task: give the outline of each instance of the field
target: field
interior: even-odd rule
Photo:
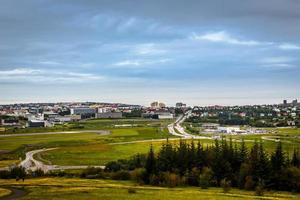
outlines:
[[[11,153],[5,155],[5,160],[0,159],[0,168],[14,163],[21,157],[24,157],[25,153],[30,150],[43,148],[58,147],[58,149],[42,153],[34,157],[43,161],[49,161],[48,163],[60,165],[103,165],[110,161],[127,158],[137,153],[146,153],[149,149],[151,143],[156,151],[161,145],[163,141],[155,141],[155,139],[163,139],[168,137],[172,137],[165,128],[169,121],[148,120],[142,119],[123,119],[121,120],[91,120],[78,123],[82,124],[90,130],[108,130],[112,133],[109,135],[101,135],[94,133],[82,133],[66,134],[42,135],[24,136],[0,137],[0,150],[10,151]],[[267,137],[268,140],[263,140],[266,148],[270,153],[275,149],[276,145],[275,140],[280,137],[285,151],[291,155],[294,148],[300,147],[300,139],[295,137],[300,135],[300,129],[284,128],[286,129],[267,130],[273,134],[234,136],[231,138],[238,140],[244,138],[248,147],[252,145],[255,140],[259,141],[262,137]],[[215,141],[211,140],[201,140],[202,145],[210,145]],[[128,127],[121,127],[125,124],[139,124],[138,126]],[[141,141],[148,140],[141,143],[135,141]],[[122,125],[117,127],[114,125]]]
[[[35,149],[57,147],[57,149],[37,154],[33,157],[48,164],[65,165],[104,165],[108,162],[120,159],[126,159],[138,153],[147,153],[151,144],[154,146],[154,152],[158,150],[167,137],[172,142],[178,143],[179,139],[169,134],[166,127],[169,121],[165,121],[138,119],[133,119],[129,120],[92,120],[76,123],[76,127],[85,126],[75,131],[88,131],[79,133],[43,135],[31,135],[23,136],[14,134],[10,137],[0,137],[0,167],[4,167],[19,162],[20,157],[24,158],[25,152]],[[24,182],[17,182],[14,180],[0,180],[0,185],[24,187],[28,194],[21,199],[40,199],[42,195],[44,199],[126,199],[130,200],[141,199],[180,199],[178,200],[200,199],[299,199],[300,195],[282,192],[266,192],[263,198],[255,196],[253,191],[245,191],[236,189],[232,189],[229,193],[223,193],[221,188],[212,188],[204,190],[193,187],[165,188],[145,186],[138,186],[131,182],[104,180],[93,180],[73,178],[38,178],[36,179],[29,179]],[[246,140],[246,145],[250,148],[254,142],[263,139],[264,145],[268,152],[272,152],[275,148],[277,143],[277,139],[280,138],[284,149],[290,157],[294,148],[300,147],[300,129],[284,128],[286,129],[267,129],[270,134],[236,136],[232,136],[233,141],[239,143],[242,138]],[[215,140],[201,139],[200,142],[204,146],[213,144]],[[91,132],[95,130],[106,130],[111,133],[108,135],[103,135]],[[15,134],[28,132],[31,129],[19,129]],[[0,191],[0,197],[9,192],[8,190],[2,188]],[[38,129],[32,132],[50,132],[48,128],[43,130]],[[64,127],[64,130],[72,130],[73,124],[68,124],[69,128]],[[136,193],[128,193],[128,188],[133,188]],[[50,131],[62,131],[61,127]],[[225,139],[229,139],[228,135]]]
[[[29,133],[52,132],[66,131],[79,130],[98,130],[103,129],[108,130],[113,129],[124,126],[125,127],[146,127],[144,126],[151,127],[164,127],[171,122],[169,121],[171,120],[155,120],[139,118],[134,118],[132,119],[94,119],[76,122],[64,123],[66,124],[61,125],[57,125],[53,127],[35,128],[17,128],[7,127],[5,131],[0,132],[0,134],[6,134]]]
[[[94,180],[89,179],[67,178],[39,178],[35,179],[29,179],[24,182],[17,182],[14,180],[0,180],[0,185],[6,185],[6,187],[14,186],[27,191],[29,193],[22,198],[24,200],[30,200],[41,199],[41,196],[44,200],[51,199],[58,199],[56,200],[65,199],[91,199],[114,200],[114,199],[135,200],[141,199],[148,200],[159,200],[163,199],[166,200],[170,199],[185,200],[203,199],[210,200],[220,199],[224,200],[235,199],[237,200],[242,199],[275,199],[279,200],[298,199],[300,198],[299,194],[294,194],[286,192],[265,192],[264,197],[255,196],[253,191],[247,191],[235,189],[230,190],[228,193],[223,193],[222,188],[216,188],[202,189],[195,187],[188,187],[166,188],[147,186],[138,186],[129,181]],[[129,188],[134,192],[130,193]]]

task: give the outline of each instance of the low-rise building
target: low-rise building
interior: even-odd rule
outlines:
[[[45,127],[46,123],[45,125],[45,121],[39,120],[29,120],[27,124],[28,127]]]
[[[116,119],[117,118],[122,118],[122,112],[104,112],[102,113],[97,113],[95,114],[95,118],[108,118],[108,119],[112,118]]]

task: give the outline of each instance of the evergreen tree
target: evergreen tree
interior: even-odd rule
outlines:
[[[273,172],[277,172],[281,171],[281,170],[285,165],[286,164],[285,159],[284,153],[282,149],[282,145],[281,142],[279,142],[276,148],[275,153],[274,152],[271,158],[271,160],[272,168]]]
[[[296,167],[300,167],[300,160],[299,153],[298,149],[295,149],[294,147],[293,157],[292,155],[291,165]]]
[[[150,147],[150,148],[146,161],[145,170],[146,168],[146,176],[145,183],[149,183],[149,178],[152,174],[156,174],[156,159],[154,153],[152,143]]]

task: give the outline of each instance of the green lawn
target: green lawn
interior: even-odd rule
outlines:
[[[221,188],[201,189],[197,187],[187,187],[167,188],[147,186],[138,186],[129,181],[96,180],[81,179],[75,178],[38,178],[36,179],[29,179],[24,182],[17,182],[14,180],[0,180],[0,185],[17,186],[29,191],[28,195],[22,198],[23,200],[48,199],[77,199],[75,200],[88,199],[115,200],[123,199],[126,200],[167,200],[171,199],[182,200],[189,200],[200,199],[211,200],[220,199],[224,200],[237,199],[237,200],[244,199],[275,199],[280,200],[295,199],[295,200],[300,198],[300,194],[294,194],[286,192],[265,192],[264,196],[262,197],[255,196],[253,191],[245,191],[236,189],[232,189],[229,193],[223,193]],[[130,187],[137,192],[133,194],[127,192]]]
[[[13,133],[11,134],[23,133],[27,133],[50,132],[68,131],[73,130],[94,130],[109,129],[113,129],[121,125],[131,125],[135,127],[164,127],[168,125],[172,121],[168,120],[156,120],[140,118],[134,118],[132,119],[92,119],[84,121],[66,123],[62,125],[55,125],[54,127],[34,128],[20,128],[16,129],[12,127],[7,127],[6,131],[2,131],[1,134],[6,134]]]
[[[11,193],[11,191],[7,189],[3,188],[0,188],[0,198],[7,195]]]

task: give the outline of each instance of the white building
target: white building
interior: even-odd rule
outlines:
[[[240,131],[240,128],[238,127],[218,127],[217,131],[221,133],[225,133],[230,134],[236,133]]]

